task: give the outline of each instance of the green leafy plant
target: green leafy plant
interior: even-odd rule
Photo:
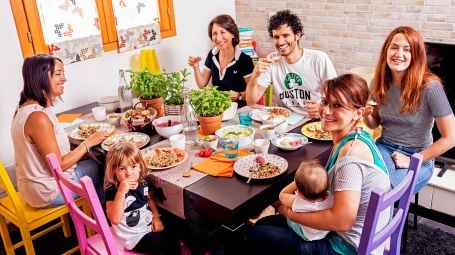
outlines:
[[[206,117],[211,117],[220,115],[224,111],[230,107],[231,101],[229,96],[229,92],[223,91],[219,91],[216,86],[207,86],[200,90],[192,90],[190,93],[190,101],[194,108],[196,113],[201,116]]]
[[[186,68],[182,70],[168,73],[165,73],[166,79],[166,87],[165,98],[164,98],[166,103],[172,105],[179,105],[183,104],[183,92],[184,84],[187,80],[187,78],[190,74]]]
[[[137,96],[143,99],[150,99],[162,97],[166,94],[166,89],[167,75],[164,73],[152,73],[147,68],[142,71],[134,71],[128,70],[131,79],[129,87]]]

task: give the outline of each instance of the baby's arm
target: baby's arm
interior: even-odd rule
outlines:
[[[294,181],[293,181],[282,190],[279,195],[279,199],[282,205],[286,206],[287,207],[292,208],[292,205],[295,199],[295,192],[297,189],[297,188]]]
[[[148,205],[151,210],[153,214],[152,225],[152,231],[155,232],[159,232],[164,230],[164,226],[160,218],[160,214],[157,207],[156,203],[152,195],[150,194],[149,193],[148,204]]]
[[[106,201],[107,216],[111,223],[115,225],[119,224],[122,218],[124,211],[125,197],[129,190],[129,185],[128,180],[123,180],[120,184],[114,199],[114,201]]]

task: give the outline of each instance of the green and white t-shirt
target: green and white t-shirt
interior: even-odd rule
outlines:
[[[271,84],[273,84],[274,95],[279,101],[281,105],[288,108],[297,113],[305,115],[307,114],[303,107],[308,99],[319,101],[321,97],[321,85],[325,80],[333,78],[337,76],[335,69],[328,55],[322,51],[310,49],[304,49],[304,53],[300,60],[293,64],[287,64],[282,57],[279,62],[271,64],[267,71],[260,75],[257,82],[262,87],[266,88]]]

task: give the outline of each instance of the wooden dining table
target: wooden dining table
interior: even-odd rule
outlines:
[[[284,173],[276,177],[265,180],[252,180],[248,184],[246,178],[235,174],[231,178],[221,177],[216,177],[207,175],[188,185],[183,188],[184,216],[185,220],[203,229],[222,228],[228,232],[234,233],[242,231],[248,219],[260,213],[263,208],[277,200],[280,190],[292,181],[296,170],[301,162],[305,160],[318,159],[322,162],[326,162],[329,156],[333,144],[329,141],[320,141],[314,140],[304,146],[294,151],[286,151],[278,148],[271,144],[269,150],[269,154],[275,154],[286,159],[288,163],[288,168]],[[76,108],[65,112],[66,113],[88,113],[97,103],[93,103]],[[161,137],[153,130],[150,134],[150,144],[153,145],[164,141],[166,139]],[[289,131],[295,133],[300,133],[301,125]],[[166,202],[173,203],[171,200]]]

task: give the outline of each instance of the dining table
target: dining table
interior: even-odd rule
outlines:
[[[280,190],[292,181],[296,170],[301,162],[305,160],[317,159],[324,164],[329,157],[332,146],[330,141],[311,140],[299,149],[293,151],[283,150],[271,144],[268,153],[277,155],[286,159],[288,166],[285,172],[273,178],[265,179],[254,179],[247,183],[247,178],[236,174],[230,177],[213,176],[191,169],[190,177],[183,177],[182,173],[190,168],[195,163],[206,159],[198,156],[197,151],[201,148],[196,145],[186,145],[185,150],[188,154],[188,159],[178,166],[163,170],[150,172],[158,186],[162,188],[166,200],[157,205],[197,227],[209,231],[223,229],[223,231],[235,235],[243,231],[249,219],[258,215],[264,208],[277,200]],[[169,140],[158,135],[152,128],[147,133],[150,137],[149,146],[143,149],[144,153],[155,148],[170,147]],[[90,110],[98,104],[92,103],[63,112],[62,114],[71,114],[78,113],[82,114],[81,119],[86,122],[94,121]],[[295,133],[301,133],[301,127],[308,119],[303,118],[288,126],[288,132]],[[238,124],[238,118],[236,117],[223,123],[223,126]],[[104,151],[100,148],[93,148],[94,153],[103,156]],[[251,107],[246,106],[238,109],[238,111],[253,111]],[[116,132],[127,132],[128,130],[125,126],[121,126]],[[257,131],[261,124],[253,120],[253,126]],[[256,138],[261,138],[260,132],[256,132]],[[246,147],[245,150],[252,151],[253,147]],[[67,126],[66,131],[75,128]]]

